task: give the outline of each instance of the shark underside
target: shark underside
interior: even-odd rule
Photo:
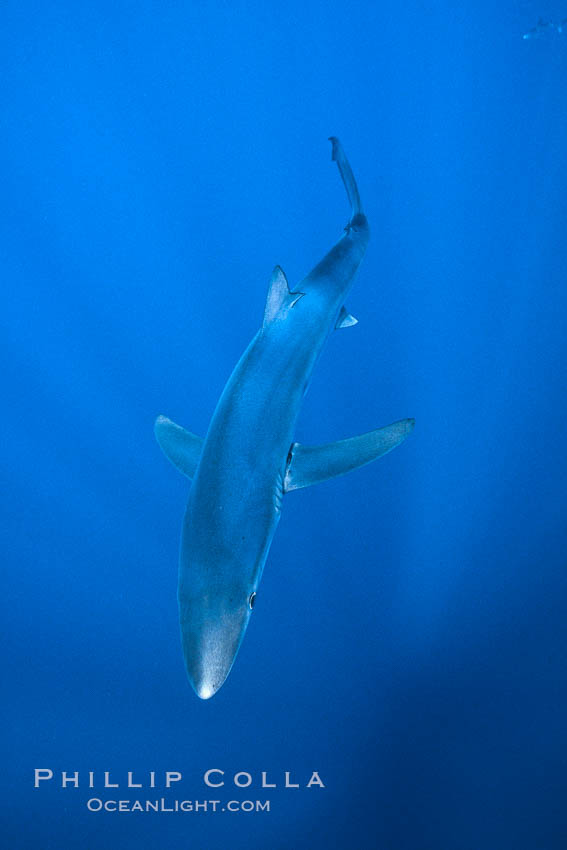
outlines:
[[[283,496],[288,492],[336,477],[381,457],[403,441],[413,429],[414,419],[404,419],[366,434],[315,447],[294,443],[293,434],[300,407],[316,361],[331,331],[357,324],[343,304],[368,243],[369,228],[352,171],[338,139],[332,137],[332,148],[353,212],[340,240],[298,286],[292,289],[279,265],[273,270],[262,325],[237,364],[219,400],[205,438],[192,434],[162,415],[157,418],[154,431],[166,457],[192,481],[181,539],[178,597],[182,644],[188,678],[196,692],[203,699],[211,698],[226,680],[238,651],[252,611],[267,554],[280,517]]]

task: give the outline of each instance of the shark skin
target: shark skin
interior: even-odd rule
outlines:
[[[293,442],[294,428],[311,374],[328,336],[335,328],[348,327],[356,323],[343,306],[369,241],[369,226],[362,209],[356,183],[340,142],[332,136],[332,158],[337,163],[353,212],[341,238],[298,286],[291,290],[281,268],[274,268],[262,325],[238,362],[218,402],[204,440],[161,416],[155,422],[155,433],[161,448],[172,463],[192,480],[181,538],[178,596],[182,645],[187,675],[197,695],[205,700],[214,695],[226,680],[239,649],[250,618],[269,548],[280,518],[284,493],[334,477],[371,461],[394,448],[411,432],[415,420],[407,419],[365,435],[319,447],[305,447]]]

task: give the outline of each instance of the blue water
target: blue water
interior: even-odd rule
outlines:
[[[1,95],[2,449],[3,846],[11,848],[379,848],[385,850],[553,850],[566,847],[567,477],[565,378],[567,329],[566,146],[567,36],[521,40],[540,15],[565,17],[560,3],[334,3],[28,2],[7,0],[0,16]],[[189,484],[162,457],[151,430],[158,412],[203,435],[227,377],[260,322],[272,266],[278,262],[296,284],[339,236],[349,211],[326,137],[340,136],[358,179],[373,238],[347,305],[360,324],[333,335],[319,363],[299,421],[297,439],[314,444],[344,437],[415,415],[415,434],[387,458],[336,481],[288,495],[249,629],[230,677],[214,700],[198,701],[185,678],[176,618],[177,543]],[[103,798],[271,799],[270,813],[90,813],[84,804],[93,795]],[[60,788],[62,770],[113,774],[182,771],[183,784],[170,792]],[[252,789],[206,789],[201,776],[209,767],[254,775]],[[303,786],[315,769],[326,788],[282,789],[285,770]],[[34,768],[53,769],[55,780],[33,789]],[[269,792],[258,787],[262,770],[280,786]]]

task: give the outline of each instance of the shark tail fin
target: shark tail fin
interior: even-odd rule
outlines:
[[[400,444],[412,431],[415,423],[415,419],[404,419],[387,426],[359,436],[315,447],[304,446],[298,443],[293,444],[290,451],[291,456],[284,478],[284,493],[318,483],[339,476],[379,458]]]
[[[348,198],[352,208],[352,218],[359,214],[363,213],[359,192],[351,167],[345,154],[342,145],[337,137],[333,136],[328,138],[332,145],[332,160],[336,162],[346,190]]]
[[[204,441],[201,437],[191,433],[161,414],[156,420],[154,426],[154,432],[159,445],[170,462],[180,471],[191,479],[194,477]]]

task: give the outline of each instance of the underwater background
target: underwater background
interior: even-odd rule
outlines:
[[[566,105],[567,35],[554,30],[524,40],[541,15],[559,21],[567,9],[555,2],[373,3],[271,2],[7,2],[0,12],[1,119],[2,447],[3,846],[13,848],[383,848],[387,850],[553,850],[567,846],[567,528],[566,375],[567,295]],[[197,699],[185,677],[178,630],[176,594],[178,544],[189,483],[166,462],[153,437],[153,420],[159,412],[203,435],[231,369],[261,322],[271,270],[279,262],[294,286],[338,238],[350,212],[326,137],[339,136],[352,163],[373,235],[347,304],[360,324],[332,335],[314,374],[298,425],[297,440],[314,444],[346,437],[413,415],[417,421],[412,437],[385,458],[345,477],[287,496],[248,632],[226,684],[210,702]],[[84,803],[92,797],[272,800],[270,813],[91,813]],[[181,770],[185,781],[170,792],[60,788],[62,770],[118,777]],[[209,767],[226,770],[227,787],[207,790],[201,776]],[[283,789],[284,773],[303,786],[316,769],[326,788]],[[56,779],[34,790],[33,768],[51,768]],[[227,784],[237,770],[254,775],[250,790]],[[262,770],[278,789],[259,788]]]

